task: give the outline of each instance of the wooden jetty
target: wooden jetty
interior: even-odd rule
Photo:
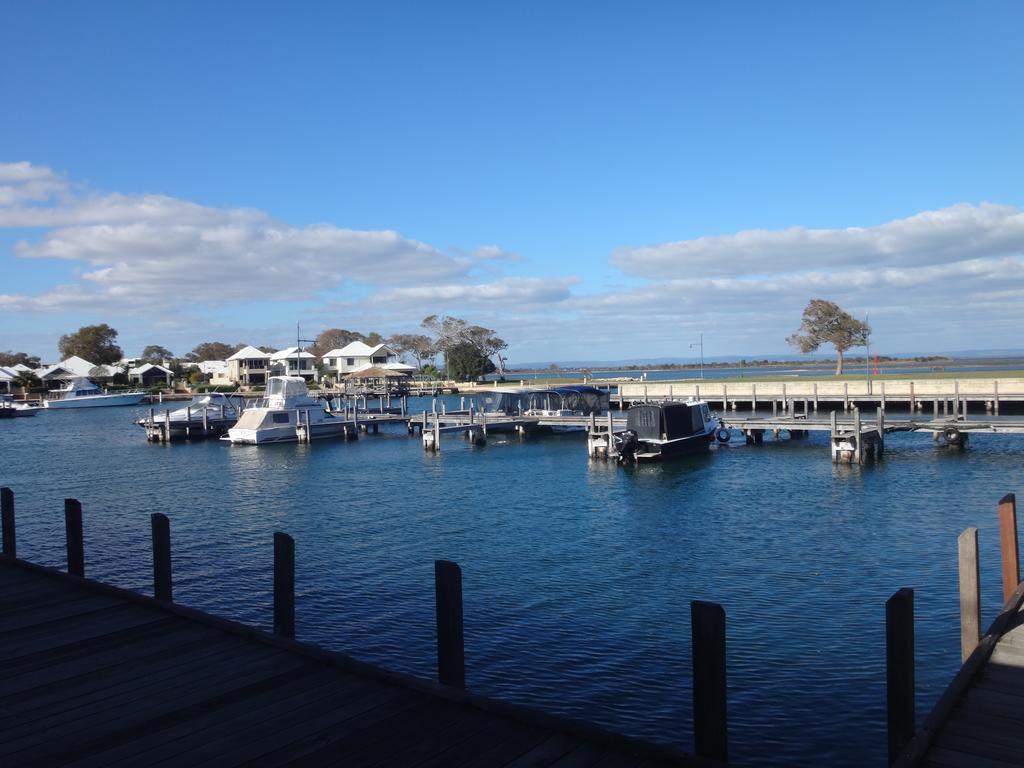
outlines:
[[[906,596],[892,610],[895,619],[886,634],[890,644],[889,709],[889,761],[900,768],[929,765],[938,768],[962,768],[977,766],[996,768],[1024,765],[1024,584],[1020,579],[1018,536],[1015,497],[1011,493],[999,502],[1004,608],[983,637],[979,636],[981,603],[977,528],[968,528],[958,540],[960,588],[962,666],[919,729],[915,734],[914,696],[912,592],[907,613]]]
[[[295,543],[283,532],[274,536],[274,635],[177,605],[173,602],[169,521],[163,514],[152,515],[154,598],[85,579],[81,504],[69,498],[65,504],[68,557],[67,574],[17,559],[13,492],[0,488],[3,525],[3,553],[0,557],[0,694],[5,724],[0,736],[0,765],[13,766],[187,765],[192,766],[276,765],[415,766],[602,766],[717,766],[727,760],[725,678],[725,614],[720,605],[692,602],[695,755],[638,741],[586,724],[476,695],[465,689],[461,569],[447,560],[435,563],[438,683],[391,672],[295,640]]]

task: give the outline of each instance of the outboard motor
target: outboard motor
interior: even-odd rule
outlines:
[[[637,432],[629,429],[615,435],[616,449],[618,456],[618,460],[620,464],[636,463],[635,455],[639,447],[639,442]]]

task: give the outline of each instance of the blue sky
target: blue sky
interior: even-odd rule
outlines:
[[[873,347],[884,352],[1017,347],[1024,308],[1024,224],[1021,193],[1024,53],[1017,39],[1024,15],[1020,3],[650,3],[631,8],[617,3],[345,3],[271,4],[39,2],[0,6],[0,347],[55,357],[58,335],[97,321],[114,325],[128,354],[156,342],[181,354],[205,340],[285,345],[301,320],[306,335],[328,327],[409,333],[426,314],[454,314],[495,329],[518,361],[678,356],[703,332],[708,355],[780,353],[810,298],[830,298],[874,325]]]

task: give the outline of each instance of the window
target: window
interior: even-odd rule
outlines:
[[[372,364],[381,364],[386,363],[387,360],[385,356],[376,356],[372,357]]]
[[[354,366],[355,364],[355,359],[351,357],[347,358],[346,359],[346,365],[349,366]]]
[[[290,413],[272,413],[272,421],[276,424],[283,423],[285,424],[290,423]]]

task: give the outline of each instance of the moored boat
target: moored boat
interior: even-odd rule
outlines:
[[[284,442],[295,442],[301,439],[322,439],[344,435],[347,427],[345,421],[326,411],[323,402],[310,396],[305,380],[298,376],[269,377],[265,395],[255,406],[247,408],[235,424],[222,439],[239,444],[262,444]]]
[[[45,400],[43,404],[47,409],[110,406],[126,406],[139,404],[145,396],[145,392],[113,394],[107,394],[87,378],[74,378],[69,381],[66,386],[56,391],[54,398]]]
[[[684,402],[649,403],[633,405],[627,412],[627,429],[614,434],[615,447],[620,463],[631,463],[668,459],[707,450],[721,422],[712,415],[706,400]]]
[[[196,395],[186,406],[160,413],[153,413],[135,422],[154,436],[150,438],[163,440],[191,436],[220,436],[236,423],[244,410],[245,400],[241,396],[218,393]]]

